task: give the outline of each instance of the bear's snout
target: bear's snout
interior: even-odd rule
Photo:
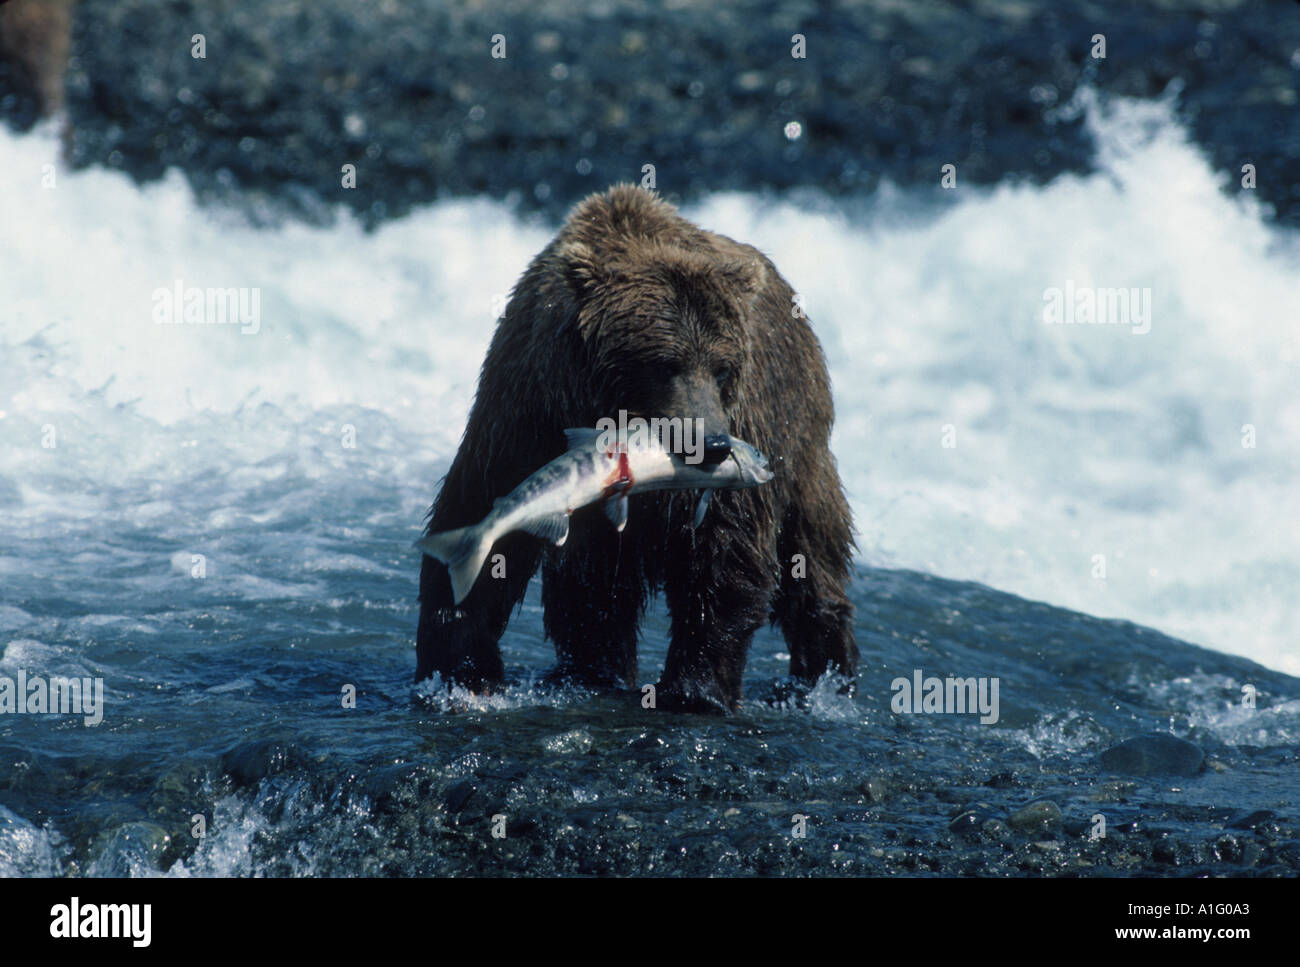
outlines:
[[[718,465],[731,454],[730,428],[728,416],[715,383],[701,372],[680,375],[671,381],[667,405],[662,408],[665,416],[679,418],[684,429],[689,426],[692,431],[684,437],[687,462],[712,467]]]
[[[724,434],[706,435],[704,442],[702,464],[708,467],[715,467],[731,455],[731,439],[729,435]]]

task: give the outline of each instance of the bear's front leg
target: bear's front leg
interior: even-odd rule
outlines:
[[[790,648],[792,677],[811,687],[828,671],[848,679],[843,691],[854,691],[859,651],[854,639],[854,608],[846,592],[851,582],[853,545],[850,512],[836,477],[824,463],[818,470],[804,472],[809,484],[787,510],[779,542],[782,578],[772,613]]]
[[[646,599],[646,585],[635,551],[641,544],[639,515],[620,536],[598,506],[577,511],[572,515],[570,536],[565,547],[550,554],[543,565],[543,587],[544,625],[547,636],[556,644],[557,666],[549,677],[552,681],[589,687],[637,688],[637,653],[638,627]]]
[[[511,611],[522,597],[539,562],[540,546],[536,539],[525,535],[512,535],[496,542],[489,560],[501,553],[504,560],[504,576],[496,577],[486,567],[470,593],[458,607],[454,605],[450,580],[445,565],[427,555],[423,557],[420,585],[421,610],[417,635],[417,668],[415,678],[417,683],[439,673],[445,683],[455,683],[476,692],[490,691],[504,681],[504,668],[498,642],[506,627]]]
[[[697,712],[728,712],[736,710],[742,696],[742,678],[752,634],[767,620],[775,582],[755,548],[741,548],[731,534],[715,536],[724,546],[710,547],[704,535],[690,554],[665,570],[665,594],[671,617],[671,639],[662,678],[656,690],[656,707]]]

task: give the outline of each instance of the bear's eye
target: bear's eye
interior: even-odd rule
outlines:
[[[664,359],[645,360],[638,368],[642,377],[655,384],[666,384],[672,381],[680,372],[680,367],[675,361]]]
[[[735,371],[733,367],[727,364],[722,364],[715,369],[714,376],[718,386],[723,389],[729,387],[735,376]]]

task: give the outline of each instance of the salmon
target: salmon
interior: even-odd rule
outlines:
[[[415,542],[414,546],[447,566],[456,605],[468,596],[497,539],[521,530],[562,547],[568,537],[570,515],[577,509],[602,501],[612,524],[621,532],[628,519],[628,499],[631,494],[657,490],[703,490],[692,525],[698,527],[705,515],[713,490],[757,487],[773,478],[766,458],[751,445],[732,436],[730,454],[717,465],[693,464],[667,449],[655,435],[639,435],[614,443],[605,431],[584,428],[565,430],[569,450],[528,477],[507,495],[496,500],[490,513],[476,525],[430,534]]]

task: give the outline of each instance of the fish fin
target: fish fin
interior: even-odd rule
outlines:
[[[629,504],[627,495],[612,497],[605,502],[605,512],[617,531],[621,533],[627,525]]]
[[[551,541],[557,546],[562,546],[567,539],[569,532],[569,515],[565,513],[557,513],[538,518],[521,525],[521,529],[540,538]]]
[[[697,505],[692,525],[692,529],[697,529],[702,523],[711,501],[713,491],[710,489],[705,489],[702,493],[700,500]]]
[[[414,546],[423,552],[446,565],[451,582],[455,604],[459,605],[469,594],[476,581],[490,550],[491,542],[486,539],[485,529],[480,525],[430,534],[415,542]]]
[[[564,430],[568,450],[586,450],[594,447],[597,439],[601,436],[603,431],[593,428],[568,428]]]

